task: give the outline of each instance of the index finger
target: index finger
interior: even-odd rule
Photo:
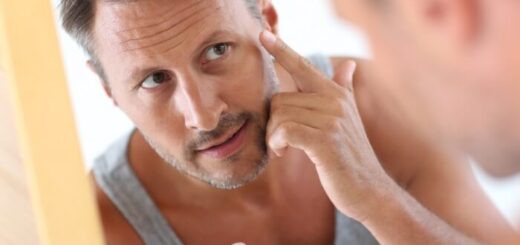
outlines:
[[[326,90],[331,82],[311,64],[305,58],[301,56],[288,46],[284,42],[269,31],[263,31],[260,36],[260,40],[262,44],[269,53],[274,56],[277,62],[292,76],[295,81],[297,86],[301,92],[318,92]]]

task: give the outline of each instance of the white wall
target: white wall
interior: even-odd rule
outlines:
[[[84,56],[81,51],[69,37],[61,30],[60,35],[62,43],[64,60],[68,77],[70,81],[70,90],[73,102],[85,162],[90,166],[94,158],[98,155],[116,138],[123,133],[131,129],[132,125],[126,117],[107,99],[96,77],[86,69]],[[369,49],[361,33],[353,27],[336,19],[328,0],[273,0],[280,16],[280,34],[288,44],[302,54],[322,53],[333,55],[369,56]],[[514,211],[520,209],[520,177],[506,181],[494,181],[477,170],[477,175],[484,185],[484,188],[500,209],[505,214],[513,221]],[[520,220],[520,215],[516,215],[516,220]],[[56,3],[59,0],[52,0]]]

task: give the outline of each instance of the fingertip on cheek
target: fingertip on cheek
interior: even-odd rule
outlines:
[[[270,148],[269,147],[268,154],[269,159],[273,159],[281,157],[280,156],[279,154]]]
[[[283,147],[281,147],[277,144],[276,140],[272,137],[271,137],[268,142],[268,147],[269,151],[273,153],[275,156],[280,157],[283,155]]]
[[[352,80],[356,71],[357,67],[357,63],[353,60],[350,60],[348,61],[349,65],[349,69],[347,74],[348,78],[348,79]]]
[[[261,39],[263,44],[269,46],[267,47],[272,47],[276,42],[277,38],[276,37],[272,32],[265,30],[263,31],[262,31],[260,39]]]
[[[282,148],[280,149],[273,150],[273,151],[277,157],[281,158],[281,156],[282,158],[285,152],[285,148]]]

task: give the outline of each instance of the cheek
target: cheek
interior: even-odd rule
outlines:
[[[226,76],[225,80],[229,81],[226,86],[221,88],[221,92],[223,96],[231,106],[238,106],[244,109],[249,110],[253,109],[258,110],[259,105],[263,104],[265,97],[266,90],[269,89],[269,78],[264,72],[264,63],[260,52],[254,52],[254,50],[249,50],[253,52],[243,56],[240,66],[236,66],[230,74]]]
[[[154,141],[154,143],[158,145],[174,155],[179,155],[184,147],[187,135],[182,118],[177,114],[170,112],[171,108],[168,106],[157,106],[159,105],[150,106],[140,101],[134,97],[128,98],[120,103],[119,107],[129,118],[135,126],[138,129],[146,136]]]
[[[239,77],[235,77],[233,84],[224,91],[223,92],[223,98],[229,105],[231,110],[236,109],[241,110],[254,111],[258,110],[258,107],[263,103],[265,95],[265,88],[266,86],[262,78],[262,75],[259,71],[257,75],[253,76],[249,74]]]

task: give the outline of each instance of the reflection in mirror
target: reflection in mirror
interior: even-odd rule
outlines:
[[[217,243],[296,243],[304,241],[311,244],[350,243],[376,243],[373,236],[380,227],[370,222],[359,224],[362,215],[337,203],[345,200],[329,185],[357,186],[348,173],[338,174],[340,180],[322,184],[335,176],[317,174],[314,166],[320,162],[308,154],[310,145],[328,144],[324,155],[335,150],[342,153],[350,143],[355,146],[351,155],[366,153],[360,172],[351,176],[366,176],[366,186],[354,188],[345,196],[376,195],[378,188],[370,189],[371,183],[386,183],[394,196],[408,200],[430,220],[450,234],[467,234],[480,240],[493,242],[512,235],[512,229],[482,190],[464,153],[449,151],[417,134],[401,121],[400,114],[386,108],[388,99],[376,83],[370,67],[368,46],[362,35],[355,27],[337,20],[328,1],[294,0],[264,1],[245,0],[135,1],[100,1],[93,12],[92,6],[68,0],[67,8],[61,9],[67,31],[59,32],[85,161],[96,184],[97,196],[107,242],[129,243],[140,241],[147,243],[202,243],[210,240]],[[282,157],[269,157],[267,147],[275,148],[270,141],[284,121],[294,121],[323,130],[333,130],[331,117],[344,124],[337,131],[312,135],[313,144],[277,143],[305,149],[288,149]],[[271,30],[299,53],[304,54],[322,75],[304,65],[302,69],[312,70],[304,76],[290,75],[285,53],[270,53],[259,44],[258,37],[263,28]],[[356,57],[357,65],[353,86],[356,96],[334,100],[339,88],[330,80],[334,73],[348,68],[348,57]],[[360,110],[347,119],[343,113],[330,113],[338,101],[356,102]],[[284,103],[274,103],[278,91],[298,96],[299,100],[281,99]],[[368,209],[384,218],[389,205],[378,204]],[[344,141],[333,144],[330,138],[317,140],[324,135],[342,135]],[[355,128],[360,137],[345,137],[344,128]],[[493,187],[480,179],[490,194],[494,193]],[[310,78],[321,80],[319,84],[308,85]],[[356,159],[348,158],[339,162],[356,163]],[[87,54],[73,40],[80,40]],[[340,79],[343,75],[334,82],[347,87]],[[499,206],[506,215],[511,215],[507,209]],[[90,18],[77,18],[79,13]],[[319,96],[306,97],[311,92]],[[390,220],[401,220],[398,215]]]

